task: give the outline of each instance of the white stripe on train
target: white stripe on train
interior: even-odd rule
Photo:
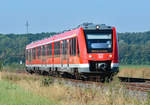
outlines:
[[[64,65],[58,64],[39,64],[33,65],[35,64],[31,65],[25,65],[28,67],[41,67],[45,68],[50,67],[64,67],[65,68],[66,67],[67,69],[68,65],[66,64],[62,64]],[[69,64],[69,67],[76,68],[76,67],[81,68],[89,68],[89,64]],[[119,63],[111,63],[111,68],[115,67],[119,67]]]

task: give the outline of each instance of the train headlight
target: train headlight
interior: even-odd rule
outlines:
[[[109,55],[109,57],[112,57],[112,55]]]
[[[98,25],[97,24],[96,29],[99,29],[101,27]]]
[[[93,57],[91,56],[93,55],[89,55],[89,58]]]

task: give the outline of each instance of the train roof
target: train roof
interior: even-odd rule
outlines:
[[[31,43],[26,46],[26,49],[28,49],[36,47],[47,44],[52,43],[54,41],[56,41],[72,37],[79,34],[76,34],[79,32],[80,28],[83,28],[83,30],[97,30],[95,29],[102,30],[109,30],[114,28],[112,26],[108,26],[104,24],[98,24],[88,23],[84,23],[78,26],[78,27],[73,29],[66,32],[64,32],[60,34],[52,36],[53,37],[46,38],[42,40],[34,42]]]
[[[84,23],[80,25],[77,27],[81,27],[85,30],[97,30],[95,29],[102,30],[108,30],[113,29],[113,26],[109,26],[105,24],[98,24],[88,23]]]
[[[51,36],[53,37],[46,38],[42,40],[34,42],[31,43],[26,46],[26,49],[28,49],[40,46],[48,44],[53,42],[54,41],[58,41],[64,39],[73,37],[79,34],[76,33],[78,33],[80,28],[76,28],[78,29],[71,30],[57,35]]]

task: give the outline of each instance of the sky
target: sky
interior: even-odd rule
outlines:
[[[91,22],[97,24],[105,24],[113,26],[115,26],[117,30],[117,32],[139,32],[150,31],[150,0],[0,0],[0,33],[6,34],[11,33],[21,34],[26,33],[26,28],[25,24],[27,20],[29,23],[29,32],[31,33],[52,32],[58,32],[69,29],[73,28],[85,22]]]

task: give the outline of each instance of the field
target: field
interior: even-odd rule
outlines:
[[[125,77],[137,78],[141,78],[150,79],[150,65],[121,65],[120,67],[120,71],[118,75],[118,76]]]
[[[131,94],[131,92],[127,90],[126,90],[124,86],[119,84],[121,83],[119,81],[116,77],[111,83],[105,83],[104,87],[98,88],[86,88],[68,85],[67,85],[63,83],[65,82],[61,81],[54,82],[52,78],[48,77],[39,76],[16,73],[4,72],[0,72],[0,105],[149,105],[150,103],[149,94],[145,97],[142,96],[137,94]]]

